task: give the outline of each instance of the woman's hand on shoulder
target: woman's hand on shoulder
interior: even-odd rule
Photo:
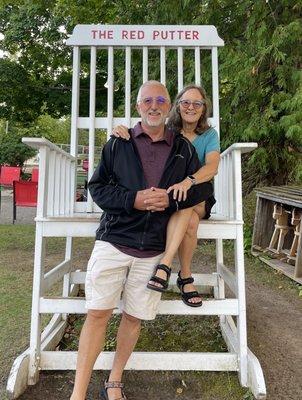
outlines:
[[[118,125],[113,129],[112,134],[113,136],[122,138],[123,139],[128,140],[130,139],[130,135],[127,127],[122,125]]]
[[[179,201],[185,201],[187,198],[187,193],[190,188],[191,188],[192,184],[190,180],[186,178],[183,181],[173,185],[168,188],[167,191],[168,194],[173,191],[173,199]]]

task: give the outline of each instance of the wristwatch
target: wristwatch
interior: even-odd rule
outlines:
[[[190,180],[193,187],[196,183],[196,178],[192,175],[188,175],[186,178]]]

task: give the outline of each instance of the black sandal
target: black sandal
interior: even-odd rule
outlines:
[[[189,301],[189,300],[198,296],[201,300],[201,296],[197,291],[185,292],[184,291],[184,287],[186,284],[190,284],[194,282],[194,278],[192,277],[182,279],[179,270],[177,281],[177,285],[181,293],[182,301],[187,305],[191,307],[200,307],[202,304],[202,300],[199,301],[201,302],[194,303]]]
[[[155,283],[158,283],[163,286],[156,286],[152,284],[148,283],[147,286],[149,289],[160,292],[164,292],[167,290],[171,273],[171,268],[170,268],[164,264],[160,264],[156,266],[153,274],[149,281],[151,281]],[[162,270],[166,272],[167,275],[165,280],[156,276],[156,274],[158,270]]]
[[[127,400],[123,390],[124,386],[125,385],[121,382],[117,381],[105,381],[104,386],[105,387],[101,389],[100,395],[100,399],[103,400],[109,400],[107,389],[112,388],[119,388],[121,389],[122,397],[120,397],[113,400]]]

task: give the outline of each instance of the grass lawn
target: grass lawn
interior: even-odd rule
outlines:
[[[20,225],[0,225],[0,358],[0,400],[5,399],[5,387],[8,374],[15,357],[28,347],[29,335],[33,261],[34,249],[34,226]],[[160,316],[153,322],[144,323],[141,336],[137,345],[137,350],[186,351],[226,351],[225,345],[220,333],[217,317],[206,317],[202,318],[190,317]],[[174,376],[179,385],[175,398],[180,398],[188,380],[193,380],[195,385],[202,385],[203,399],[227,400],[252,399],[252,395],[247,389],[241,388],[235,373],[217,373],[195,372],[177,373],[168,375]],[[247,275],[256,276],[259,281],[268,283],[274,287],[287,291],[294,296],[298,296],[298,285],[271,270],[254,258],[246,257]],[[72,350],[77,349],[79,333],[83,320],[83,316],[70,316],[70,326],[60,345],[62,349]],[[57,264],[62,260],[64,252],[64,239],[50,238],[47,242],[47,252],[46,269]],[[86,265],[93,243],[93,239],[82,238],[74,240],[75,256],[75,266],[80,267]],[[115,316],[111,320],[105,348],[110,351],[115,348],[115,334],[120,316]],[[214,263],[214,252],[213,243],[208,242],[202,246],[202,256],[198,253],[202,257]],[[232,244],[226,243],[226,261],[232,262]],[[162,372],[160,376],[164,377],[168,373]],[[129,372],[130,380],[133,373]]]

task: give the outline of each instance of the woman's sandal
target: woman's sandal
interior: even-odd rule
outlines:
[[[123,390],[124,386],[125,385],[121,382],[117,381],[105,381],[104,386],[105,387],[101,389],[100,395],[100,399],[103,400],[109,400],[107,389],[112,388],[119,388],[121,389],[122,397],[120,397],[113,400],[127,400]]]
[[[187,305],[191,307],[200,307],[202,304],[201,296],[197,291],[185,292],[184,291],[184,287],[186,284],[190,284],[194,282],[194,278],[192,277],[182,279],[179,270],[177,281],[177,285],[181,293],[181,295],[183,302]],[[200,297],[200,301],[196,303],[190,302],[189,300],[196,297]]]
[[[164,264],[160,264],[155,267],[154,273],[150,279],[151,283],[152,282],[160,284],[162,286],[157,286],[148,282],[147,287],[148,288],[152,290],[160,292],[164,292],[167,290],[171,273],[171,268],[170,268]],[[157,274],[158,270],[162,270],[166,272],[166,279],[159,278],[159,277],[155,275]]]

